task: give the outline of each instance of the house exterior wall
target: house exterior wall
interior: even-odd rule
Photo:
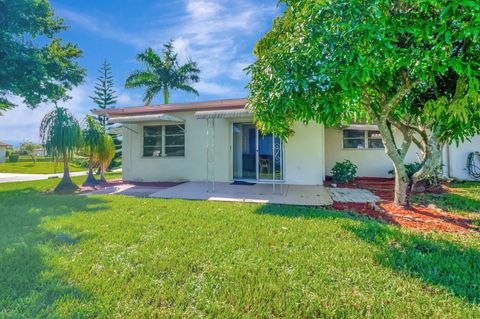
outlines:
[[[172,124],[167,122],[153,122],[138,124],[123,124],[123,138],[122,150],[123,162],[123,179],[130,181],[150,182],[159,181],[206,181],[206,168],[207,163],[206,156],[207,132],[206,120],[195,119],[193,111],[183,113],[175,113],[175,116],[185,121],[185,157],[167,157],[143,158],[143,126],[153,125]],[[324,146],[323,125],[304,125],[299,123],[294,126],[296,133],[285,145],[284,154],[284,171],[286,184],[306,184],[319,185],[323,183],[324,177]],[[233,178],[233,143],[232,124],[239,122],[251,122],[251,118],[242,118],[238,119],[215,119],[215,182],[230,182]]]
[[[445,147],[443,154],[444,163],[445,163],[444,175],[447,176],[463,180],[476,180],[471,176],[469,174],[467,168],[467,159],[469,154],[473,152],[480,152],[480,135],[477,135],[469,141],[467,141],[458,145],[454,144],[448,146],[449,150],[449,154],[447,154],[447,147]],[[448,163],[450,166],[450,170],[448,170]],[[448,161],[448,155],[451,158]]]
[[[0,147],[0,163],[5,163],[6,159],[6,148],[2,147]]]
[[[331,171],[336,162],[340,162],[347,159],[358,166],[357,176],[362,177],[394,177],[387,173],[394,168],[390,159],[386,154],[384,149],[343,149],[343,134],[341,129],[335,128],[325,128],[325,145],[326,175],[331,175]],[[417,152],[418,154],[418,148],[412,145],[406,157],[405,163],[408,163],[418,161]],[[398,141],[402,141],[399,133],[395,134]]]

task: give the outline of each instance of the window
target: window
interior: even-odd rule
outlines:
[[[185,155],[185,125],[163,125],[161,126],[144,126],[144,134],[143,157],[158,157],[181,156]]]
[[[380,132],[372,130],[358,130],[345,129],[343,132],[343,148],[348,149],[382,149],[384,148]]]

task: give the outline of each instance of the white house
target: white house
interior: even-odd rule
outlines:
[[[358,166],[358,176],[371,177],[391,177],[388,172],[392,169],[392,165],[384,150],[380,135],[375,126],[356,125],[340,128],[327,128],[322,125],[313,123],[306,125],[297,122],[294,127],[295,134],[285,143],[271,134],[263,135],[256,130],[251,113],[245,109],[246,99],[215,100],[214,101],[101,110],[93,111],[98,115],[107,115],[112,123],[122,123],[123,139],[123,178],[129,181],[213,181],[220,182],[245,181],[310,185],[321,185],[337,161],[348,159]],[[444,156],[445,173],[460,179],[472,179],[466,169],[468,153],[480,150],[480,137],[477,136],[470,142],[458,146],[450,146],[445,149]],[[417,160],[416,151],[413,147],[407,156],[406,162],[413,162]]]
[[[7,150],[12,148],[12,146],[3,142],[0,141],[0,163],[5,163],[6,159],[6,152]]]

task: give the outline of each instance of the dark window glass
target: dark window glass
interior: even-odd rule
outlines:
[[[185,125],[167,125],[165,126],[148,126],[144,127],[143,156],[148,157],[175,156],[185,156]],[[165,141],[165,145],[161,144]]]
[[[148,126],[144,128],[144,140],[143,157],[158,157],[162,156],[162,126]]]
[[[368,147],[371,148],[376,149],[380,149],[384,148],[384,147],[381,135],[379,131],[368,131]]]
[[[365,148],[365,131],[359,130],[343,130],[343,147],[349,149],[356,149]]]

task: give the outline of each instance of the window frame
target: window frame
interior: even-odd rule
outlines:
[[[168,124],[146,125],[142,126],[142,146],[141,150],[142,154],[141,157],[145,159],[173,158],[184,158],[186,155],[186,129],[184,123],[177,123],[173,124]],[[145,156],[145,147],[152,147],[150,146],[145,146],[145,128],[149,127],[161,127],[161,152],[160,156]],[[167,147],[166,142],[166,126],[177,126],[182,127],[183,134],[169,134],[169,136],[183,136],[184,140],[183,145],[169,145],[169,147],[183,147],[183,155],[167,155],[166,152]]]
[[[375,148],[369,147],[370,143],[369,145],[370,140],[378,140],[375,138],[371,138],[369,135],[370,132],[378,132],[379,134],[379,131],[374,129],[352,129],[344,128],[346,129],[342,129],[342,149],[345,150],[384,150],[385,148],[384,146],[380,148]],[[359,137],[345,138],[345,131],[354,131],[361,132],[363,133],[363,137],[364,147],[362,148],[357,148],[345,147],[345,140],[358,140],[361,138]],[[383,146],[383,142],[382,140],[382,144]]]

